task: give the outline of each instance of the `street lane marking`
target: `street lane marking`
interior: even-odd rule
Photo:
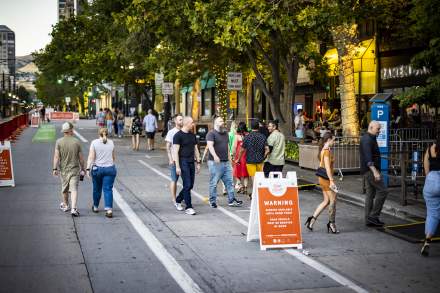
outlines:
[[[359,293],[368,293],[368,291],[364,289],[340,274],[334,271],[330,268],[323,264],[303,254],[297,250],[291,249],[282,249],[287,253],[318,271],[326,275],[338,283],[355,291]],[[248,222],[231,212],[219,206],[217,209],[246,227],[248,227]],[[171,178],[149,164],[139,159],[138,162],[151,170],[160,176],[171,182]],[[192,193],[198,198],[203,200],[204,197],[197,192],[193,190]],[[178,183],[179,187],[183,184]]]
[[[83,142],[86,143],[89,141],[83,137],[80,133],[75,130],[73,130],[74,134]]]
[[[230,217],[234,219],[241,224],[247,227],[247,223],[245,220],[231,212],[226,209],[222,207],[218,206],[218,208],[217,209]],[[141,164],[155,172],[155,173],[168,180],[169,181],[171,181],[171,178],[160,171],[156,169],[149,164],[144,161],[140,160],[138,160]],[[205,202],[206,202],[206,196],[201,195],[201,194],[194,190],[192,190],[192,194],[201,200]],[[182,187],[182,185],[179,181],[178,186]]]
[[[163,156],[155,156],[145,155],[145,157],[149,159],[154,158],[159,158]]]
[[[131,208],[116,189],[117,188],[113,188],[114,197],[115,201],[128,220],[150,249],[164,266],[169,273],[185,293],[202,293],[203,291],[185,271],[154,235],[145,225],[143,222]]]

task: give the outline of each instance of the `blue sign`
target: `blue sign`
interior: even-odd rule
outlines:
[[[377,141],[381,155],[386,156],[388,155],[388,147],[389,143],[388,130],[390,122],[390,105],[386,103],[376,102],[372,104],[371,111],[371,116],[372,120],[375,120],[379,122],[381,126],[380,132],[377,138]],[[381,158],[381,172],[384,178],[385,185],[388,185],[388,160]]]

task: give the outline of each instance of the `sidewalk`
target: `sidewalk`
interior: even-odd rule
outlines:
[[[402,219],[410,221],[417,221],[424,220],[426,216],[426,207],[423,200],[423,196],[419,193],[417,201],[414,197],[412,193],[408,192],[408,204],[405,206],[401,205],[401,186],[397,187],[392,187],[388,188],[389,194],[383,208],[383,213]],[[365,203],[365,194],[363,194],[363,180],[361,175],[357,174],[343,175],[343,178],[336,176],[334,177],[339,179],[336,184],[337,184],[340,191],[338,194],[339,198],[356,205],[364,207]],[[306,169],[302,168],[295,164],[291,163],[287,163],[284,168],[283,172],[293,171],[297,172],[297,177],[311,184],[317,184],[318,180],[315,174],[315,170]],[[156,143],[160,149],[165,150],[165,143],[160,132],[156,137]],[[315,189],[321,191],[320,187],[316,185]]]

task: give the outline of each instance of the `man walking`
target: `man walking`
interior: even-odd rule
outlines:
[[[263,172],[263,163],[265,159],[265,155],[266,137],[259,132],[259,120],[251,120],[251,133],[244,138],[242,147],[235,163],[238,163],[244,151],[246,151],[246,167],[252,183],[256,172]],[[251,195],[248,196],[251,198]]]
[[[214,120],[214,129],[208,133],[206,138],[209,151],[208,160],[208,165],[210,176],[209,191],[210,195],[209,199],[211,208],[217,208],[217,185],[220,179],[222,180],[228,195],[228,205],[231,206],[237,207],[242,205],[242,201],[238,201],[235,197],[233,180],[232,176],[231,155],[229,151],[229,136],[224,126],[224,121],[222,117],[216,117]]]
[[[363,135],[360,141],[360,163],[361,173],[364,177],[366,188],[365,213],[365,222],[367,226],[383,226],[384,224],[379,218],[382,208],[387,196],[387,191],[382,177],[380,173],[380,161],[381,161],[379,149],[377,141],[377,137],[380,131],[381,126],[379,122],[375,121],[371,121],[368,127],[368,132]]]
[[[182,176],[183,187],[176,199],[176,207],[178,211],[183,210],[181,203],[184,199],[186,205],[185,209],[185,213],[189,215],[195,215],[196,213],[192,206],[191,199],[191,191],[194,185],[195,173],[195,168],[199,174],[200,170],[200,154],[197,145],[196,136],[191,131],[194,127],[194,123],[191,117],[188,116],[183,119],[183,125],[181,130],[174,135],[173,142],[173,148],[176,167],[176,174]],[[194,159],[196,159],[196,164],[195,166]]]
[[[60,209],[66,213],[69,209],[69,191],[71,195],[71,215],[76,217],[80,215],[77,208],[78,186],[80,172],[83,177],[84,175],[84,159],[79,140],[73,137],[73,125],[69,122],[65,122],[62,126],[62,131],[65,135],[56,141],[55,150],[53,161],[53,175],[56,176],[60,175],[62,187],[63,201],[60,205]]]
[[[153,112],[150,108],[148,111],[148,115],[145,116],[143,121],[143,125],[146,133],[147,139],[147,147],[148,151],[154,150],[154,141],[155,133],[158,127],[157,124],[157,120],[155,116],[154,117]]]
[[[174,117],[174,121],[175,127],[169,130],[167,134],[165,139],[166,143],[166,147],[169,163],[170,172],[171,180],[170,185],[170,189],[173,199],[174,204],[178,210],[183,210],[181,204],[176,203],[176,199],[177,183],[179,177],[176,173],[176,166],[173,151],[173,141],[175,134],[181,130],[183,125],[183,118],[182,114],[176,114]]]

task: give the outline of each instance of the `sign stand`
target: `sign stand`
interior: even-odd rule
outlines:
[[[14,175],[13,166],[11,146],[10,141],[0,141],[0,186],[10,186],[15,187]]]
[[[288,172],[284,179],[281,172],[271,172],[269,178],[265,178],[263,172],[256,172],[252,195],[251,209],[248,228],[247,241],[251,241],[260,239],[260,247],[262,251],[268,248],[293,248],[302,249],[302,241],[300,219],[300,214],[298,190],[296,172]]]

